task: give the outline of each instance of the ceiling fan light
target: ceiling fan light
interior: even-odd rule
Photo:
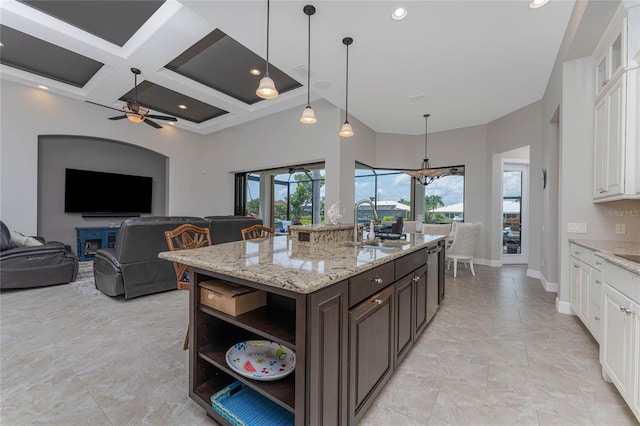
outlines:
[[[135,123],[140,123],[144,121],[144,116],[134,113],[126,113],[127,119],[132,122]]]
[[[541,7],[545,5],[550,1],[548,0],[532,0],[528,7],[531,9],[536,9]]]
[[[339,134],[342,137],[352,137],[354,134],[352,127],[348,121],[345,121],[341,127]]]
[[[302,115],[300,119],[300,122],[306,124],[313,124],[317,122],[314,111],[313,110],[309,104],[303,111]]]
[[[260,81],[259,87],[256,91],[256,95],[264,99],[273,99],[277,97],[279,93],[276,88],[273,80],[269,77],[264,76]]]

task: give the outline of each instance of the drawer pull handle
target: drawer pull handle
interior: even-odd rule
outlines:
[[[596,261],[595,263],[596,265],[600,265],[603,264],[599,261]]]
[[[379,278],[373,278],[371,279],[374,284],[381,284],[383,283],[383,279],[378,277]]]
[[[626,314],[626,315],[630,315],[634,313],[633,312],[632,310],[625,307],[621,305],[620,307],[620,311]]]
[[[595,315],[594,320],[599,321],[600,319],[600,317],[596,316]]]
[[[595,280],[596,285],[597,284],[601,284],[601,281],[599,280]]]
[[[377,299],[372,300],[377,304],[380,305],[384,303],[383,300]]]
[[[418,276],[414,276],[413,279],[414,282],[416,282],[420,281],[420,277]]]
[[[580,266],[576,264],[574,264],[573,267],[575,268],[579,268]]]
[[[582,253],[578,251],[575,251],[574,254],[579,255]]]

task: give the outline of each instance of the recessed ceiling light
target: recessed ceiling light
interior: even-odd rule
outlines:
[[[392,13],[391,17],[395,20],[400,20],[404,19],[407,15],[407,11],[405,8],[399,7],[400,8],[396,8]]]
[[[531,9],[536,9],[541,7],[545,5],[550,1],[548,0],[532,0],[528,7]]]
[[[4,47],[4,45],[1,41],[0,43],[0,47]]]
[[[179,104],[178,107],[180,109],[186,110],[187,108],[188,107],[184,104]]]
[[[49,90],[50,90],[47,86],[41,85],[37,85],[37,88],[48,91]]]
[[[261,74],[261,71],[255,68],[254,68],[250,70],[250,74],[255,75],[253,76],[257,76]]]

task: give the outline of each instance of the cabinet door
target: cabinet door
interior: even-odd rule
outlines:
[[[627,309],[633,310],[631,300],[608,285],[603,283],[603,304],[602,309],[603,321],[603,344],[601,348],[601,362],[606,373],[616,386],[621,394],[625,399],[629,398],[632,352],[631,342],[632,338],[632,315],[627,314]]]
[[[343,282],[311,295],[309,307],[309,318],[310,330],[308,330],[309,342],[309,401],[308,408],[310,425],[347,425],[347,353],[348,335],[347,320],[348,298],[347,283]]]
[[[590,298],[590,267],[584,264],[580,263],[580,295],[579,314],[585,325],[588,327],[589,323],[591,299]]]
[[[580,266],[577,260],[576,261],[572,256],[571,260],[570,277],[571,288],[570,297],[570,304],[573,311],[576,315],[579,315],[580,307],[580,294],[581,296],[580,287],[581,287],[580,282],[581,277],[580,274]]]
[[[595,105],[594,153],[593,188],[593,198],[600,198],[606,191],[607,184],[606,181],[606,163],[607,159],[606,152],[606,148],[608,132],[608,106],[607,99],[603,98]]]
[[[415,297],[414,304],[415,313],[414,322],[414,339],[422,333],[428,322],[428,302],[427,273],[427,269],[423,267],[419,269],[413,274],[414,290]],[[438,295],[436,290],[435,299],[436,297],[436,304]],[[435,285],[437,289],[437,276],[436,278]]]
[[[414,300],[414,275],[409,275],[395,283],[395,325],[395,365],[397,366],[405,355],[407,354],[412,345],[413,339],[413,317],[416,313],[412,307]]]
[[[394,286],[389,286],[382,291],[362,302],[349,312],[349,424],[356,424],[381,390],[393,372],[394,352],[394,305],[393,300]]]
[[[631,318],[632,326],[632,355],[630,372],[631,376],[633,390],[633,399],[630,405],[637,419],[640,421],[640,303],[633,303],[633,313]]]
[[[623,77],[616,80],[612,87],[609,88],[606,96],[608,105],[608,116],[607,157],[606,189],[607,195],[621,194],[623,191],[623,166],[622,168],[623,154],[624,120],[623,121],[624,105],[624,81]]]

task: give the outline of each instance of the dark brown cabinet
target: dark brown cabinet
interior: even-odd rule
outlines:
[[[394,366],[394,305],[393,300],[394,290],[393,286],[389,286],[382,291],[363,301],[349,312],[349,371],[349,424],[356,424],[373,401],[393,372]]]
[[[437,308],[438,301],[443,295],[443,251],[438,251],[439,242],[428,249],[424,248],[385,262],[363,272],[309,294],[299,293],[197,268],[191,267],[189,367],[190,397],[203,407],[214,420],[221,424],[229,424],[211,408],[210,396],[238,380],[277,405],[293,413],[296,426],[355,425],[360,420],[427,325]],[[240,375],[228,366],[225,359],[226,352],[234,343],[256,339],[270,340],[288,347],[296,352],[296,370],[284,379],[273,381],[256,381]],[[198,282],[212,279],[219,279],[267,291],[267,306],[234,317],[201,304]]]
[[[402,359],[408,352],[412,345],[414,333],[414,317],[417,315],[413,306],[415,302],[415,276],[409,275],[396,282],[394,286],[395,290],[394,299],[395,297],[395,333],[395,365],[397,366]]]
[[[309,425],[347,425],[347,347],[348,343],[347,292],[347,282],[343,282],[311,295],[309,307],[309,357]]]

